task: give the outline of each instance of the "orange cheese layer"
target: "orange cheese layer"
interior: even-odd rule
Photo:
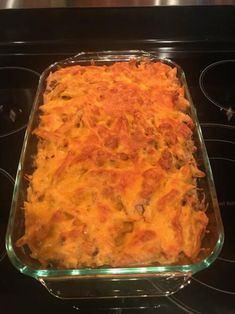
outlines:
[[[184,90],[176,76],[176,69],[159,62],[138,64],[134,61],[115,63],[109,66],[82,66],[76,65],[61,69],[49,75],[43,103],[40,108],[41,112],[39,127],[33,132],[39,137],[38,151],[35,157],[35,170],[30,179],[27,201],[25,203],[25,234],[18,242],[19,246],[27,244],[32,252],[31,256],[40,261],[43,267],[75,268],[82,267],[95,267],[104,265],[121,266],[177,263],[183,255],[192,260],[198,255],[201,245],[201,240],[208,222],[204,202],[199,200],[197,193],[197,178],[205,175],[198,168],[193,154],[196,149],[192,140],[194,124],[187,112],[189,104],[184,95]]]

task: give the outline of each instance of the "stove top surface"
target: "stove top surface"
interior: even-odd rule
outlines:
[[[223,249],[218,259],[207,269],[192,277],[191,284],[172,296],[152,298],[107,300],[95,300],[65,301],[56,299],[50,295],[40,284],[33,279],[20,274],[10,263],[4,249],[4,239],[16,171],[27,120],[29,114],[37,84],[38,76],[49,64],[69,56],[71,54],[35,54],[4,56],[0,56],[0,117],[1,121],[0,136],[1,158],[0,163],[1,201],[3,205],[1,209],[0,258],[1,277],[0,293],[1,305],[10,312],[16,309],[22,309],[27,313],[32,310],[36,313],[48,309],[60,312],[90,311],[88,308],[105,308],[114,313],[125,313],[125,311],[136,313],[204,313],[234,313],[235,305],[235,285],[232,279],[235,275],[235,258],[234,249],[235,239],[233,231],[235,219],[234,215],[235,203],[233,189],[233,180],[235,173],[234,147],[235,143],[234,89],[226,90],[228,86],[234,86],[233,72],[235,61],[231,52],[211,52],[199,53],[186,51],[182,52],[169,52],[155,51],[162,57],[170,58],[181,66],[185,72],[192,98],[197,109],[198,115],[208,152],[212,168],[225,230],[225,241]],[[3,81],[3,76],[13,71],[16,80],[21,78],[20,83],[14,81],[10,78]],[[219,94],[220,98],[213,101],[210,97],[216,97],[213,87],[219,84],[221,90]],[[221,84],[221,76],[225,78],[224,90]],[[214,68],[219,65],[218,70]],[[214,71],[211,75],[210,70]]]
[[[8,314],[17,311],[40,313],[44,311],[62,313],[141,313],[145,314],[154,313],[221,313],[235,313],[235,253],[234,249],[235,241],[234,231],[235,227],[235,202],[233,189],[235,173],[235,159],[234,155],[235,139],[235,46],[224,43],[223,48],[215,43],[175,42],[163,42],[140,39],[131,41],[121,40],[82,40],[78,42],[60,40],[54,43],[41,41],[36,44],[23,44],[18,42],[0,47],[0,192],[0,305]],[[171,59],[180,65],[185,72],[187,81],[194,105],[195,105],[205,141],[213,173],[225,231],[225,242],[221,253],[217,260],[208,268],[193,276],[190,284],[172,296],[123,299],[95,300],[67,300],[57,299],[49,294],[41,284],[35,280],[19,273],[11,264],[5,252],[5,235],[15,178],[20,153],[28,118],[37,86],[39,76],[46,67],[55,62],[71,56],[81,51],[107,50],[140,49],[156,53],[161,57]]]

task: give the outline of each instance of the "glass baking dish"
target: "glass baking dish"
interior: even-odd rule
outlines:
[[[6,239],[7,253],[14,266],[21,272],[38,280],[55,296],[63,298],[90,298],[137,297],[163,295],[169,295],[179,290],[190,282],[190,277],[195,273],[209,266],[218,256],[222,248],[224,236],[222,223],[212,173],[195,108],[192,102],[183,70],[175,63],[167,59],[161,59],[156,55],[143,51],[104,51],[98,52],[79,53],[74,57],[53,64],[42,73],[26,132],[16,179]],[[27,196],[28,181],[25,175],[33,173],[33,160],[37,147],[37,138],[31,131],[36,128],[39,122],[39,108],[42,103],[48,75],[61,67],[92,64],[101,65],[109,65],[117,61],[126,62],[134,58],[139,62],[146,58],[151,61],[159,61],[177,68],[177,75],[185,90],[187,98],[191,105],[189,113],[195,124],[193,139],[198,149],[195,156],[200,169],[206,173],[206,177],[198,180],[199,188],[203,188],[208,206],[207,211],[209,222],[205,236],[202,242],[202,248],[196,262],[191,264],[187,262],[177,265],[169,265],[137,267],[106,268],[59,269],[41,269],[37,261],[31,258],[29,249],[25,247],[16,247],[15,242],[24,234],[24,217],[23,204]]]

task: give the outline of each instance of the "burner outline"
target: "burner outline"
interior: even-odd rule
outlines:
[[[198,279],[193,276],[192,279],[193,280],[204,286],[214,290],[220,292],[230,295],[235,295],[235,292],[218,288],[210,284],[208,284]],[[225,124],[211,123],[201,123],[201,127],[213,127],[226,128],[234,131],[235,130],[235,126]],[[222,139],[212,138],[208,138],[204,137],[204,141],[207,142],[220,142],[232,145],[234,145],[235,143],[234,141],[231,141]],[[235,161],[235,159],[221,157],[219,156],[209,156],[209,159],[212,160],[222,160],[234,163]],[[231,264],[235,263],[235,260],[231,260],[227,258],[221,257],[220,256],[217,258],[220,262],[224,263],[228,263]]]
[[[201,90],[206,98],[209,100],[216,106],[222,110],[224,110],[228,116],[229,121],[234,113],[235,115],[235,110],[230,109],[232,108],[227,108],[222,105],[211,97],[206,91],[203,83],[203,79],[206,73],[212,68],[217,65],[224,64],[222,63],[234,62],[235,64],[235,59],[229,59],[225,60],[221,60],[210,64],[204,68],[199,77],[199,85]]]
[[[211,285],[207,284],[200,280],[195,278],[196,277],[192,277],[192,281],[193,280],[203,285],[216,291],[231,295],[235,295],[235,292],[230,291],[217,288]]]
[[[214,123],[201,123],[199,124],[203,127],[217,127],[226,128],[230,129],[235,130],[235,126],[231,125],[224,124]]]
[[[220,157],[209,157],[210,160],[222,160],[230,162],[234,162],[235,164],[235,160],[233,159],[226,158]],[[235,263],[235,260],[233,260],[226,258],[218,256],[218,259],[223,261],[226,262],[231,263]],[[206,139],[205,141],[207,141]],[[233,144],[235,144],[234,142]]]
[[[209,127],[220,128],[224,128],[230,130],[235,131],[235,126],[226,124],[212,123],[201,123],[202,131],[204,127],[205,128]],[[231,145],[235,145],[235,142],[233,141],[215,138],[206,138],[205,134],[204,137],[203,135],[205,143],[208,142],[212,142],[223,143]],[[223,157],[221,156],[208,156],[209,160],[220,160],[235,163],[235,159]],[[217,259],[223,261],[223,262],[232,264],[235,263],[235,260],[224,257],[218,256]]]
[[[210,160],[223,160],[231,162],[235,162],[235,160],[233,159],[226,158],[222,157],[209,157]],[[205,140],[206,142],[208,141],[206,140]]]
[[[40,78],[40,73],[29,68],[16,66],[2,66],[1,68],[0,66],[0,71],[5,70],[20,70],[28,72],[35,75],[39,78]],[[27,127],[28,123],[28,122],[26,123],[20,127],[16,129],[6,133],[2,134],[0,134],[0,138],[3,138],[16,133],[20,131],[25,129]],[[34,87],[37,88],[37,87],[38,86]]]
[[[194,309],[193,309],[187,305],[185,304],[181,301],[176,298],[178,297],[172,296],[168,297],[167,297],[170,301],[181,309],[185,311],[186,313],[191,314],[202,314],[202,313]]]
[[[13,177],[12,177],[10,173],[9,173],[5,170],[2,168],[0,168],[0,174],[1,174],[7,178],[13,185],[14,186],[15,181]],[[3,260],[6,255],[6,251],[4,245],[3,245],[1,250],[0,253],[0,263]]]
[[[217,127],[230,129],[235,131],[235,126],[231,125],[214,123],[201,123],[201,126],[204,127]],[[221,139],[204,138],[205,142],[220,142],[235,145],[235,142]],[[235,161],[235,159],[221,157],[219,156],[212,156],[208,158],[211,160],[222,160],[234,163]],[[235,263],[235,260],[233,260],[219,256],[218,259],[225,262],[230,263]]]
[[[171,296],[166,296],[166,297],[171,303],[175,305],[180,309],[184,311],[185,313],[192,314],[202,314],[202,313],[195,310],[190,307],[182,302],[183,301],[178,300],[174,295],[169,295]],[[150,280],[148,280],[151,284],[152,286],[158,290],[158,288],[155,283]],[[186,285],[186,287],[188,283],[189,284],[192,277],[191,276]]]
[[[221,157],[215,157],[211,156],[213,157],[209,157],[209,160],[222,160],[235,163],[235,160],[233,159]],[[215,141],[218,142],[222,142],[235,145],[235,142],[229,141],[209,139],[205,139],[205,142],[211,142]],[[225,258],[218,256],[218,259],[223,261],[226,262],[231,263],[235,263],[235,260],[230,260],[232,259]]]

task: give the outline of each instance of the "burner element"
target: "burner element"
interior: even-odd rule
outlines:
[[[12,176],[7,172],[4,169],[0,168],[0,202],[1,206],[0,211],[0,261],[2,260],[5,255],[5,236],[8,218],[8,217],[10,210],[12,196],[14,184],[14,180]]]
[[[223,60],[218,62],[213,63],[206,67],[202,72],[200,76],[199,82],[201,89],[204,94],[210,101],[221,109],[225,109],[229,122],[235,113],[235,61],[235,60]]]
[[[14,67],[0,67],[0,137],[3,137],[9,135],[18,131],[25,127],[27,124],[31,108],[34,98],[39,77],[39,73],[26,68]]]

